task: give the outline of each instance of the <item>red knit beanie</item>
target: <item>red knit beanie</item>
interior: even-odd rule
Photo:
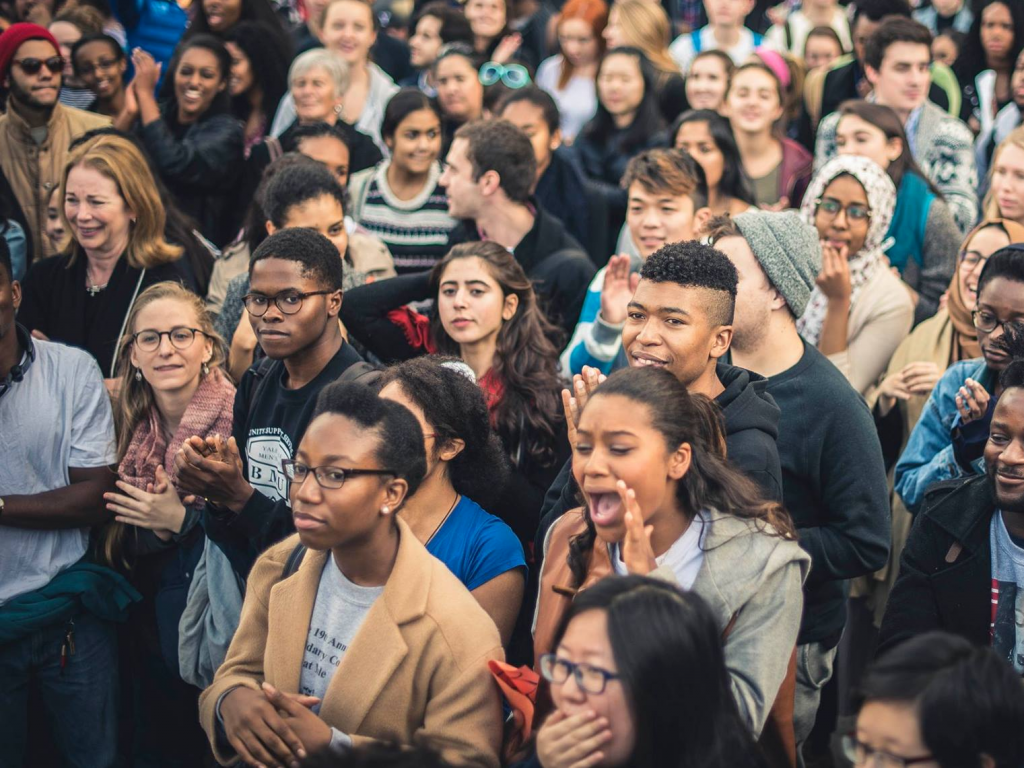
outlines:
[[[44,40],[53,45],[56,55],[60,55],[60,48],[58,42],[48,30],[42,26],[30,23],[15,23],[6,29],[0,36],[0,82],[4,81],[8,75],[11,62],[20,46],[25,42],[31,40]]]

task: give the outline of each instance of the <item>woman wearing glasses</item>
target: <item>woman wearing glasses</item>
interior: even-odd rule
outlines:
[[[131,640],[127,648],[134,692],[136,737],[133,743],[138,758],[159,752],[182,763],[201,761],[205,746],[198,722],[198,688],[210,680],[196,677],[194,665],[180,663],[179,624],[183,613],[203,602],[216,601],[218,615],[229,614],[236,622],[241,604],[240,584],[232,578],[209,591],[207,574],[217,571],[211,557],[227,562],[216,547],[208,547],[199,521],[200,507],[183,503],[184,494],[176,487],[177,473],[172,460],[184,441],[193,436],[230,435],[235,389],[223,372],[223,347],[201,299],[178,283],[166,282],[151,286],[141,293],[128,316],[118,362],[120,389],[115,408],[119,461],[117,491],[105,494],[107,509],[116,517],[101,532],[102,553],[110,566],[127,569],[144,600],[128,625]],[[226,642],[220,649],[215,666],[226,650]],[[189,589],[197,573],[195,589]]]
[[[738,712],[731,690],[715,613],[699,595],[656,579],[632,575],[602,580],[578,595],[569,608],[554,640],[553,651],[540,657],[540,674],[548,681],[555,710],[537,733],[537,756],[532,764],[545,768],[564,768],[575,765],[625,766],[640,765],[690,765],[705,768],[759,768],[766,765]]]
[[[798,330],[807,342],[813,344],[835,364],[859,392],[864,393],[876,382],[897,347],[910,330],[913,320],[913,303],[898,278],[890,270],[884,255],[884,240],[894,211],[896,190],[889,176],[870,158],[843,156],[830,161],[812,178],[800,210],[804,219],[817,228],[822,248],[822,267],[807,308],[798,322]]]
[[[893,217],[887,235],[886,256],[891,266],[897,269],[915,303],[915,324],[933,316],[956,268],[956,244],[962,238],[951,210],[932,182],[926,178],[913,158],[902,122],[891,108],[861,100],[843,102],[839,110],[841,116],[835,131],[838,155],[856,155],[870,158],[888,173],[898,191]]]
[[[127,59],[123,49],[116,39],[106,34],[84,36],[74,44],[71,50],[71,60],[76,73],[86,87],[94,93],[95,99],[89,107],[90,111],[111,117],[117,130],[127,131],[137,116],[129,109],[128,92],[124,78],[127,67]]]
[[[181,264],[182,250],[164,239],[165,213],[146,160],[131,141],[107,134],[91,140],[74,151],[62,175],[63,204],[62,215],[71,238],[65,253],[36,262],[26,275],[18,321],[38,336],[84,348],[96,358],[110,388],[114,388],[119,349],[131,308],[143,290],[156,283],[169,280],[189,284]]]
[[[452,764],[497,768],[503,718],[498,693],[488,671],[488,660],[504,658],[494,623],[455,576],[426,550],[399,513],[421,484],[426,468],[422,430],[410,410],[359,384],[334,382],[323,389],[294,457],[280,464],[297,533],[261,554],[249,578],[241,622],[213,684],[202,693],[200,719],[220,764],[239,758],[248,765],[295,765],[308,754],[381,740],[431,748]]]

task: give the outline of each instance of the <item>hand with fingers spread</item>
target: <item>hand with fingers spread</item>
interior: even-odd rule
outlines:
[[[972,379],[968,378],[963,386],[959,389],[955,399],[956,405],[961,417],[961,426],[982,418],[987,412],[990,400],[990,395],[980,383]]]
[[[574,375],[572,390],[562,389],[562,397],[570,446],[575,445],[576,439],[576,430],[580,416],[589,398],[600,384],[608,378],[596,368],[584,366],[581,374]]]
[[[646,525],[634,491],[626,486],[625,481],[619,480],[615,485],[625,511],[624,519],[626,530],[625,537],[621,545],[622,560],[630,574],[647,575],[658,567],[651,543],[651,535],[653,531],[653,525]]]
[[[522,45],[522,36],[518,33],[513,33],[503,37],[496,47],[490,58],[493,61],[500,64],[506,64],[511,61]]]
[[[223,696],[220,706],[220,713],[228,741],[243,762],[263,768],[274,766],[297,767],[313,748],[312,744],[308,747],[279,713],[275,705],[269,701],[265,692],[242,686],[233,689]]]
[[[162,538],[169,538],[171,533],[179,533],[184,522],[186,510],[162,465],[156,467],[156,484],[149,483],[145,491],[119,479],[116,484],[122,493],[109,492],[104,494],[107,509],[115,513],[115,519],[120,522],[155,531]]]
[[[548,718],[538,732],[537,739],[537,756],[543,768],[587,768],[598,765],[606,756],[599,750],[612,739],[608,720],[591,711],[576,714],[569,716],[558,710]]]
[[[267,701],[274,706],[278,714],[291,729],[309,752],[319,752],[330,744],[332,733],[331,728],[309,708],[320,701],[314,697],[302,696],[295,694],[286,694],[264,681],[262,688]]]
[[[253,493],[253,488],[243,477],[243,466],[235,438],[231,437],[226,442],[220,435],[212,435],[205,439],[195,436],[185,441],[175,458],[175,464],[178,474],[178,484],[182,490],[227,506],[236,512],[240,511]]]
[[[610,258],[605,270],[601,296],[600,318],[610,325],[620,325],[626,320],[628,305],[634,294],[640,278],[639,274],[630,274],[631,258],[627,255],[615,255]]]

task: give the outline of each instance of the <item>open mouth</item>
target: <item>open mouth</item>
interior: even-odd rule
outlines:
[[[606,527],[618,524],[622,521],[624,512],[621,496],[615,491],[608,492],[604,491],[587,491],[587,496],[589,500],[589,510],[591,519],[596,526]]]
[[[668,362],[649,355],[639,353],[634,353],[631,355],[632,367],[663,367],[667,366]]]

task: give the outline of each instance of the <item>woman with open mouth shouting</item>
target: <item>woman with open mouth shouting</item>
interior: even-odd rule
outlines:
[[[686,387],[665,369],[621,369],[605,380],[578,410],[573,443],[573,472],[585,498],[585,507],[566,513],[547,534],[534,638],[535,658],[552,651],[556,632],[575,595],[610,574],[658,575],[700,595],[710,606],[724,635],[724,653],[732,690],[742,718],[755,736],[761,733],[783,685],[794,650],[802,612],[802,585],[810,559],[798,546],[789,516],[776,504],[765,502],[754,485],[725,460],[721,416],[708,399],[688,394]],[[777,713],[771,719],[772,728],[782,722]]]

